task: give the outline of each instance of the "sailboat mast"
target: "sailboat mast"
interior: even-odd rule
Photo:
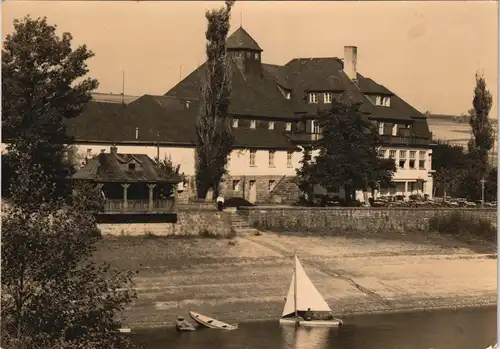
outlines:
[[[296,274],[297,266],[297,257],[295,254],[294,263],[294,304],[295,316],[296,318],[298,314],[297,311],[297,272]]]

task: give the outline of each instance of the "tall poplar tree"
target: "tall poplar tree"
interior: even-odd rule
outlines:
[[[225,7],[205,12],[208,23],[206,34],[207,43],[206,48],[207,59],[205,73],[201,85],[201,95],[200,112],[196,127],[197,140],[196,149],[196,178],[197,196],[204,199],[211,188],[217,196],[222,177],[227,171],[227,165],[233,144],[233,138],[228,118],[228,110],[230,101],[231,85],[231,74],[226,47],[226,40],[230,26],[229,22],[231,9],[235,1],[226,1]]]

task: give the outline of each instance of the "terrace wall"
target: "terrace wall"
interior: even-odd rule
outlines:
[[[335,207],[321,208],[299,207],[241,207],[238,212],[247,219],[249,226],[259,227],[272,230],[303,231],[319,231],[332,233],[351,230],[360,231],[386,230],[397,231],[419,230],[423,231],[428,229],[429,219],[437,215],[449,215],[456,211],[466,215],[487,219],[496,226],[497,222],[497,209],[419,208],[353,208]]]
[[[177,219],[173,222],[145,222],[137,223],[121,222],[99,223],[99,227],[103,235],[126,236],[137,236],[149,234],[157,236],[199,236],[226,237],[231,235],[232,214],[228,212],[221,212],[213,210],[198,210],[194,211],[182,211],[177,213]]]

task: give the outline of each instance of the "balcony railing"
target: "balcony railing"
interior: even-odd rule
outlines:
[[[407,145],[424,146],[428,146],[430,143],[430,138],[415,137],[407,136],[409,137],[403,136],[402,136],[381,135],[381,138],[384,145]]]
[[[427,138],[407,136],[399,136],[385,135],[381,135],[381,138],[384,145],[398,145],[429,146],[431,138]],[[291,132],[286,133],[292,142],[302,143],[302,142],[306,143],[315,141],[321,138],[323,136],[317,133],[297,132]]]
[[[174,209],[174,199],[148,200],[129,200],[125,201],[122,199],[107,199],[105,203],[104,211],[108,213],[113,212],[172,212]]]
[[[322,135],[318,133],[298,132],[288,132],[287,135],[293,143],[294,142],[300,143],[304,142],[306,143],[315,141],[321,138],[323,136]]]

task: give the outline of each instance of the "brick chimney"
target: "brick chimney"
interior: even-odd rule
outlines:
[[[110,147],[110,152],[111,154],[115,154],[116,156],[117,152],[117,148],[116,145],[114,145]]]
[[[353,81],[356,81],[357,77],[357,47],[355,46],[344,46],[344,71],[349,78]]]

